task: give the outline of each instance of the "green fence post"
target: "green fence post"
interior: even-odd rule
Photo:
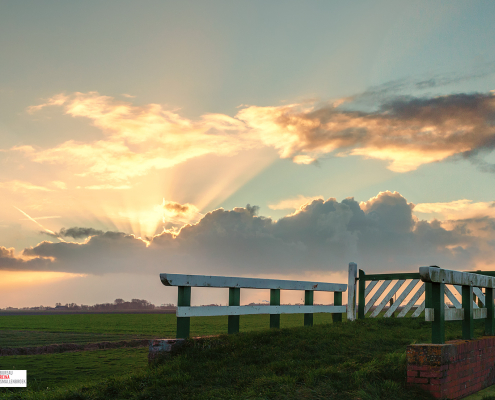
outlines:
[[[228,315],[228,334],[233,334],[239,332],[240,316],[238,315]],[[240,288],[229,288],[229,306],[240,306]]]
[[[430,282],[425,282],[425,308],[433,308],[432,295],[432,283]]]
[[[313,305],[314,294],[313,290],[305,290],[305,300],[304,304],[307,305]],[[313,313],[305,313],[304,316],[304,326],[313,326]]]
[[[277,306],[281,305],[280,304],[280,289],[270,289],[270,305]],[[270,328],[280,328],[280,314],[270,314]]]
[[[431,290],[431,300],[434,311],[434,320],[432,323],[432,344],[444,344],[445,340],[445,306],[444,299],[445,283],[432,283]]]
[[[342,292],[334,292],[334,306],[341,306],[342,304]],[[342,313],[336,313],[332,314],[332,320],[334,323],[337,322],[342,322]]]
[[[473,287],[466,285],[462,285],[462,306],[464,310],[464,318],[462,324],[462,339],[466,340],[470,340],[474,338],[473,308]]]
[[[364,319],[365,317],[365,312],[364,314],[365,306],[365,290],[366,286],[365,279],[365,273],[363,270],[359,269],[359,292],[358,313],[358,319]]]
[[[485,288],[485,306],[487,309],[487,317],[485,321],[485,335],[489,335],[491,336],[495,335],[495,330],[494,307],[493,288]]]
[[[177,329],[176,338],[188,338],[190,333],[190,317],[177,317]],[[191,286],[178,286],[178,307],[185,306],[190,308],[191,300]]]

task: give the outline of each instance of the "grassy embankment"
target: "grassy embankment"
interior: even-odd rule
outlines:
[[[0,347],[18,347],[68,343],[89,343],[103,341],[117,341],[138,338],[175,338],[176,316],[171,314],[78,314],[80,315],[0,316]],[[0,357],[0,369],[28,369],[28,379],[30,388],[54,388],[74,383],[89,382],[118,375],[126,374],[131,370],[141,370],[147,367],[147,348],[131,349],[91,351],[56,354]],[[221,334],[227,332],[227,317],[208,317],[206,318],[192,318],[191,329],[192,336],[199,336]],[[243,316],[240,327],[243,332],[269,329],[269,315]],[[302,326],[302,315],[284,315],[281,319],[281,327]],[[315,314],[315,324],[331,323],[331,316],[327,314]],[[123,362],[116,362],[121,357]]]
[[[397,399],[430,399],[430,395],[405,389],[406,345],[415,342],[430,342],[431,325],[420,319],[378,319],[338,324],[321,324],[310,328],[300,327],[277,330],[261,330],[207,339],[195,345],[191,342],[177,355],[163,364],[150,369],[146,365],[147,349],[110,350],[21,357],[5,357],[2,361],[15,362],[16,369],[27,369],[29,385],[27,389],[0,392],[7,399],[73,400],[78,399],[152,399],[274,398]],[[130,334],[140,332],[151,335],[164,330],[162,314],[159,320],[146,326],[130,320],[124,325],[117,321],[99,325],[98,331]],[[224,317],[193,320],[193,327],[199,323],[209,327],[208,334],[226,332],[226,322]],[[268,326],[268,318],[257,317],[243,318],[242,329],[250,325],[264,328]],[[447,323],[447,339],[459,338],[461,334],[460,322]],[[282,316],[282,326],[302,324],[301,316]],[[66,321],[58,325],[64,329],[77,330],[86,324],[81,323],[79,327],[70,324]],[[50,329],[50,323],[37,321],[36,328]],[[476,335],[482,335],[483,322],[476,321]],[[19,321],[11,320],[7,326],[20,330]],[[0,325],[5,329],[5,322],[0,318]],[[174,324],[166,329],[174,329]]]

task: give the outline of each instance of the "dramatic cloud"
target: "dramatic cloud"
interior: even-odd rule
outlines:
[[[377,111],[371,112],[339,110],[334,104],[320,107],[293,105],[274,107],[251,106],[240,111],[236,116],[257,132],[264,143],[277,149],[282,158],[292,158],[295,162],[308,163],[325,154],[334,153],[339,156],[356,155],[390,161],[389,169],[398,172],[404,172],[413,170],[424,164],[442,160],[457,154],[474,160],[480,152],[493,150],[495,146],[495,97],[493,93],[486,94],[456,94],[432,98],[397,98],[381,105]],[[490,165],[484,165],[484,170],[489,170]]]
[[[164,206],[163,204],[164,209],[174,214],[180,215],[181,214],[187,213],[190,209],[190,205],[183,205],[179,203],[168,201],[170,202],[164,202]]]
[[[100,235],[104,233],[102,230],[97,230],[93,228],[76,227],[72,227],[67,229],[63,228],[58,232],[53,232],[41,231],[38,233],[58,238],[60,241],[62,237],[71,237],[75,239],[87,238],[91,236]]]
[[[235,208],[231,211],[220,209],[208,213],[195,225],[185,225],[176,233],[166,231],[146,241],[120,232],[97,233],[84,243],[59,243],[43,242],[36,246],[24,250],[23,257],[49,258],[45,265],[39,266],[42,270],[98,274],[117,272],[149,273],[172,272],[210,274],[245,275],[273,273],[280,274],[292,274],[298,271],[313,272],[342,271],[351,260],[367,271],[393,271],[414,270],[423,265],[437,265],[452,269],[466,269],[489,265],[495,254],[495,219],[489,217],[442,221],[421,221],[413,215],[414,206],[397,192],[383,192],[368,201],[360,203],[351,198],[339,202],[335,199],[315,200],[300,207],[295,213],[275,221],[258,215],[258,207]],[[20,270],[33,267],[21,264],[16,267]],[[12,269],[9,265],[0,264],[1,269]]]
[[[144,106],[133,106],[129,102],[119,101],[111,97],[99,95],[96,91],[88,93],[75,93],[69,96],[61,94],[54,97],[43,104],[30,107],[29,112],[36,112],[47,106],[62,106],[66,114],[75,117],[83,117],[92,121],[93,125],[101,129],[105,136],[104,139],[88,143],[72,140],[67,141],[51,149],[36,149],[31,146],[19,146],[13,149],[22,152],[35,162],[58,163],[80,166],[79,176],[93,176],[103,180],[124,181],[131,177],[145,175],[151,168],[161,169],[171,167],[192,158],[207,154],[231,155],[243,149],[251,148],[256,144],[241,132],[246,128],[241,121],[222,114],[204,114],[199,121],[192,121],[171,111],[165,110],[159,104],[151,104]],[[94,189],[107,188],[94,186]]]
[[[100,235],[104,233],[103,231],[91,228],[74,227],[67,229],[63,228],[60,230],[59,235],[66,237],[71,237],[75,239],[80,238],[86,238],[90,236]]]
[[[10,271],[26,271],[46,270],[50,271],[53,267],[52,258],[34,257],[16,257],[13,248],[7,248],[0,245],[0,269]]]
[[[47,106],[62,106],[65,113],[73,117],[85,117],[104,133],[103,139],[90,142],[70,140],[46,149],[25,145],[12,148],[35,162],[65,164],[77,169],[77,176],[91,176],[108,183],[86,186],[90,189],[126,189],[125,181],[132,177],[144,175],[153,169],[169,168],[193,158],[209,154],[229,156],[248,149],[266,146],[276,149],[282,158],[289,158],[300,164],[311,164],[324,155],[332,154],[341,157],[353,155],[389,161],[388,168],[396,172],[412,171],[424,164],[440,161],[450,157],[467,158],[484,171],[495,171],[495,166],[480,158],[484,153],[491,152],[495,146],[495,93],[456,94],[430,98],[390,97],[391,88],[380,88],[388,94],[381,96],[378,89],[323,105],[307,104],[296,104],[280,106],[249,106],[241,109],[234,118],[223,114],[205,114],[195,121],[183,117],[156,104],[138,106],[93,92],[68,95],[57,95],[43,104],[28,108],[29,113],[37,112]],[[376,103],[374,111],[357,110],[360,101],[367,96],[377,96],[382,102]],[[421,85],[438,85],[438,82],[425,82]]]
[[[203,216],[195,205],[187,203],[186,204],[182,204],[172,201],[166,201],[164,198],[162,205],[161,205],[163,214],[162,221],[165,223],[169,223],[176,227],[180,227],[186,224],[196,222]]]

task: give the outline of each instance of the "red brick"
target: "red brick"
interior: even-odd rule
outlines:
[[[446,378],[442,378],[440,379],[430,379],[430,384],[433,385],[443,385],[448,382]]]
[[[431,366],[425,365],[427,366],[410,365],[408,367],[409,370],[422,371],[427,371],[431,369]]]
[[[426,378],[408,378],[407,381],[408,383],[421,384],[426,384],[428,383],[428,379]]]
[[[417,377],[419,372],[420,371],[414,371],[408,370],[407,372],[407,376],[410,377]]]
[[[429,378],[442,378],[443,376],[443,372],[441,371],[421,371],[420,373],[420,377]]]
[[[419,385],[422,389],[431,393],[441,393],[441,392],[438,388],[438,390],[433,387],[433,389],[430,385],[426,384]]]

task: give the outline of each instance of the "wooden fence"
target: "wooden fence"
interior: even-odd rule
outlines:
[[[331,313],[334,322],[342,322],[342,313],[347,313],[347,320],[363,319],[367,316],[373,318],[379,316],[386,317],[418,317],[424,313],[426,321],[432,321],[432,344],[444,343],[445,337],[444,322],[452,320],[463,320],[463,339],[473,339],[473,319],[485,319],[485,331],[487,335],[495,335],[494,304],[495,272],[465,272],[446,270],[435,266],[421,267],[417,273],[366,274],[362,269],[358,272],[356,263],[349,263],[348,284],[234,277],[170,274],[160,274],[161,282],[167,286],[178,286],[177,329],[177,338],[188,338],[190,333],[190,317],[207,316],[228,316],[228,334],[239,332],[240,315],[270,314],[270,328],[280,328],[280,314],[304,314],[304,326],[313,326],[313,313]],[[229,289],[229,306],[191,306],[191,287],[212,287]],[[270,305],[252,305],[240,306],[240,289],[270,289]],[[305,290],[305,305],[280,305],[280,290]],[[313,305],[313,295],[315,291],[334,292],[334,304],[330,306]],[[347,306],[342,305],[342,293],[347,290]],[[452,292],[457,292],[463,298],[461,303]],[[450,307],[445,301],[446,297],[450,302]],[[386,291],[394,281],[392,287]]]
[[[266,279],[231,277],[172,274],[160,274],[161,282],[167,286],[178,286],[177,329],[177,338],[187,338],[190,334],[190,317],[203,316],[228,316],[228,334],[239,332],[239,321],[240,315],[260,314],[270,314],[270,328],[280,328],[280,314],[304,314],[304,325],[313,326],[313,313],[332,313],[333,322],[342,322],[342,314],[348,309],[342,303],[342,294],[347,288],[347,284]],[[191,306],[191,287],[212,287],[229,289],[229,306]],[[240,306],[240,289],[270,289],[270,305]],[[280,290],[305,290],[305,305],[280,305]],[[313,294],[316,291],[334,292],[334,305],[330,306],[318,305],[313,305]]]
[[[425,321],[432,321],[432,344],[445,344],[445,321],[462,320],[462,338],[467,340],[474,339],[474,319],[485,319],[485,334],[491,336],[495,335],[494,302],[493,290],[495,286],[495,277],[484,275],[480,272],[472,273],[448,270],[435,267],[420,267],[419,273],[423,282],[431,285],[431,293],[426,298]],[[455,299],[455,308],[445,308],[446,284],[452,284],[462,295],[462,304]],[[472,298],[476,295],[485,308],[480,308]],[[485,288],[485,294],[480,290]]]
[[[421,316],[426,308],[431,308],[430,302],[432,286],[430,282],[422,282],[420,272],[377,274],[366,274],[363,270],[359,270],[359,278],[357,278],[359,290],[358,318],[362,319],[366,317],[373,318],[378,316],[387,318],[392,316],[401,318],[406,316],[414,318]],[[454,285],[444,286],[444,293],[450,303],[445,305],[446,310],[461,309],[462,305],[453,293],[457,293],[462,296],[462,286]],[[485,296],[480,288],[473,287],[473,309],[477,310],[485,305]],[[448,316],[456,311],[447,311]],[[434,265],[427,268],[439,268]],[[489,275],[495,273],[483,272]],[[475,274],[481,274],[478,270]],[[391,289],[385,292],[391,285]]]

